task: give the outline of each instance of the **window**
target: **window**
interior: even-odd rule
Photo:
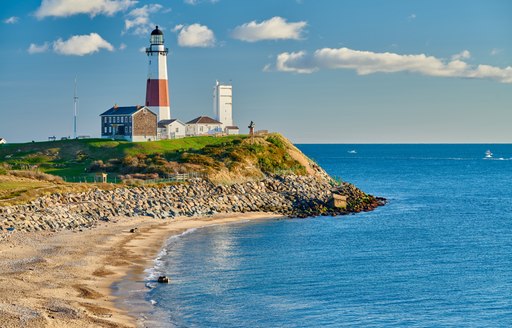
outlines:
[[[200,132],[203,132],[203,126],[200,127]]]
[[[179,128],[176,128],[175,131],[177,134],[179,132]]]
[[[107,132],[107,127],[104,127],[104,134],[108,133]]]

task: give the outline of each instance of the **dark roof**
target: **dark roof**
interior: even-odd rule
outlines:
[[[163,35],[163,33],[158,27],[157,25],[155,29],[155,31],[154,29],[151,33],[151,35]]]
[[[239,127],[237,126],[226,126],[226,129],[239,129]]]
[[[154,114],[150,109],[144,106],[134,106],[122,107],[114,106],[103,113],[99,115],[101,116],[112,115],[132,115],[138,111],[139,110],[145,108],[150,112]]]
[[[197,123],[204,124],[222,124],[222,123],[207,116],[200,116],[186,123],[187,124],[199,124]]]
[[[170,124],[176,121],[180,122],[179,120],[175,119],[171,119],[167,120],[162,120],[158,122],[158,127],[165,127]]]

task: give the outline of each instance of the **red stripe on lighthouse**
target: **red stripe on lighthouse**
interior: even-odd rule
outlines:
[[[169,106],[168,81],[159,79],[147,79],[146,102],[146,106],[150,106],[163,107]]]

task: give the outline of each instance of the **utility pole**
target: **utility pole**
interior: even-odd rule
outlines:
[[[77,137],[77,122],[78,108],[78,104],[77,85],[77,77],[75,77],[74,86],[74,95],[73,99],[74,103],[74,115],[73,134],[75,140]]]

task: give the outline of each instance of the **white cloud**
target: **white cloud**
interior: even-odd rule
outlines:
[[[463,50],[463,51],[459,53],[454,55],[451,57],[453,61],[454,60],[467,59],[471,58],[471,55],[469,51],[467,50]]]
[[[33,43],[32,42],[27,50],[29,54],[33,54],[42,53],[48,51],[49,47],[49,46],[48,42],[45,42],[45,43],[41,45],[37,45]]]
[[[415,19],[416,19],[417,15],[416,17],[416,14],[413,13],[411,14],[406,18],[410,21],[411,21]]]
[[[91,54],[100,51],[101,49],[105,49],[109,51],[113,51],[114,47],[100,36],[96,33],[92,33],[88,35],[77,35],[72,37],[65,41],[61,39],[56,40],[53,44],[53,50],[57,53],[63,55],[74,55],[81,56]]]
[[[491,79],[503,83],[512,83],[512,67],[503,68],[486,65],[471,66],[459,59],[448,61],[424,54],[410,55],[404,55],[386,52],[382,53],[354,50],[346,48],[324,48],[315,51],[312,56],[304,52],[281,53],[277,57],[275,65],[276,70],[284,72],[311,73],[320,69],[353,69],[360,75],[365,75],[377,73],[392,73],[403,72],[416,73],[428,76],[445,77],[454,77],[480,79]]]
[[[132,30],[133,34],[140,35],[148,35],[155,25],[154,23],[151,23],[149,17],[150,15],[159,11],[163,8],[161,4],[149,4],[132,10],[126,15],[130,18],[125,19],[125,32]]]
[[[318,70],[310,61],[310,59],[304,51],[299,51],[301,52],[282,53],[277,56],[276,65],[276,70],[284,72],[307,73],[311,73]]]
[[[13,16],[10,17],[2,21],[6,24],[14,24],[18,22],[19,21],[19,17]]]
[[[138,2],[134,0],[53,0],[42,0],[41,6],[37,10],[35,14],[37,18],[41,19],[49,16],[60,17],[65,17],[80,14],[88,14],[93,17],[99,14],[103,14],[109,16],[111,16],[120,11],[124,11]]]
[[[236,27],[232,34],[233,38],[248,42],[253,42],[265,40],[280,40],[287,39],[298,40],[302,38],[303,29],[307,26],[307,22],[303,21],[297,22],[287,22],[284,18],[276,16],[268,20],[260,22],[252,21]]]
[[[500,54],[502,51],[502,49],[494,48],[493,48],[490,53],[493,56]]]
[[[127,47],[128,46],[124,43],[121,43],[119,47],[119,50],[125,50]]]
[[[184,26],[185,25],[179,24],[175,26],[172,30],[172,32],[176,32],[181,30]]]
[[[198,24],[191,24],[193,25],[183,26],[175,31],[180,30],[178,37],[178,44],[182,47],[213,47],[215,44],[215,37],[213,31],[206,26]],[[175,27],[175,29],[179,27],[179,25]]]
[[[139,47],[139,52],[145,53],[146,51],[146,47],[141,47],[140,49]]]
[[[184,0],[184,3],[190,5],[196,5],[202,2],[208,2],[214,4],[219,2],[221,0]]]

